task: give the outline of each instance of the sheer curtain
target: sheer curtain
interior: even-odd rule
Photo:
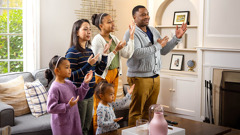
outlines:
[[[24,61],[24,71],[32,72],[33,71],[40,68],[40,0],[23,0],[23,41]]]

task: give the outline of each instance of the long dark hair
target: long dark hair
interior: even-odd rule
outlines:
[[[101,13],[99,14],[93,14],[91,20],[92,18],[92,24],[96,26],[99,30],[101,30],[99,26],[101,23],[102,25],[102,21],[104,17],[110,15],[106,13]]]
[[[100,95],[101,94],[105,94],[106,91],[108,87],[114,87],[114,85],[110,83],[109,83],[105,80],[103,80],[97,84],[95,88],[95,96],[99,99],[101,100]]]
[[[70,48],[73,46],[79,51],[84,54],[83,52],[85,52],[85,49],[81,47],[81,45],[79,43],[79,37],[77,35],[78,31],[81,27],[84,22],[86,22],[90,24],[90,22],[86,19],[81,19],[77,21],[73,24],[71,36]],[[91,45],[91,42],[89,41],[87,41],[87,47]]]
[[[49,65],[49,69],[46,69],[45,72],[45,77],[48,81],[48,83],[46,87],[48,87],[49,84],[54,77],[54,70],[55,68],[60,67],[59,66],[63,60],[68,60],[64,57],[63,57],[56,55],[50,60]],[[57,67],[56,67],[56,63],[57,65]],[[58,65],[57,63],[58,62]]]

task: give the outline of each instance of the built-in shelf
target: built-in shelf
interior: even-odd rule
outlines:
[[[165,69],[161,69],[160,72],[163,73],[171,75],[186,76],[186,75],[191,76],[198,76],[198,73],[197,72],[183,71],[178,71]],[[194,70],[196,70],[195,68]]]
[[[184,48],[186,49],[174,49],[171,51],[178,51],[191,52],[197,52],[197,49],[190,49]]]
[[[176,28],[176,25],[157,25],[154,27],[159,28]],[[197,28],[199,26],[195,25],[187,25],[187,28]],[[180,26],[180,25],[179,24],[179,26]]]

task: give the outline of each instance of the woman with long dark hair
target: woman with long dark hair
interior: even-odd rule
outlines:
[[[79,111],[81,118],[81,123],[83,134],[83,135],[87,135],[90,127],[92,118],[93,100],[93,95],[94,91],[93,87],[95,83],[95,72],[98,74],[102,74],[106,67],[107,61],[107,55],[102,55],[101,57],[101,61],[97,62],[99,55],[99,54],[94,55],[91,49],[90,50],[91,41],[90,43],[91,33],[91,29],[89,21],[85,19],[83,19],[76,21],[73,25],[71,39],[70,47],[66,53],[66,57],[70,62],[71,67],[72,71],[72,75],[70,79],[78,88],[83,83],[84,77],[91,69],[93,72],[93,77],[89,84],[90,89],[86,95],[84,100],[83,100],[78,103]],[[106,43],[103,54],[107,52],[109,48],[109,47],[108,43],[107,45]]]

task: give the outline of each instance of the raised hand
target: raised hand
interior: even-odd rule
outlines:
[[[187,24],[185,23],[183,23],[181,27],[181,28],[178,29],[178,25],[177,24],[175,34],[177,38],[181,38],[183,35],[187,30]]]
[[[106,54],[108,51],[112,43],[112,39],[108,42],[110,43],[105,44],[103,53]]]
[[[98,54],[94,57],[93,58],[93,53],[88,59],[88,61],[87,61],[91,66],[95,64],[97,61],[100,54]]]
[[[122,41],[124,42],[120,41],[117,46],[116,46],[114,50],[116,53],[115,54],[123,48],[125,47],[126,43],[126,41]]]
[[[134,90],[135,84],[134,84],[129,88],[131,89],[127,88],[128,93],[131,94],[132,94],[133,90]]]
[[[79,96],[77,96],[77,97],[73,102],[74,97],[71,98],[68,103],[70,106],[71,107],[72,107],[77,104],[78,100],[79,100]]]
[[[163,47],[161,48],[165,47],[169,39],[166,35],[163,39],[160,39],[160,38],[156,41]]]
[[[124,118],[122,117],[114,119],[114,122],[117,122],[121,120],[122,119]]]
[[[133,41],[134,37],[134,34],[136,25],[134,21],[133,20],[131,25],[129,25],[129,26],[130,39],[132,39]]]
[[[93,75],[93,71],[91,69],[88,74],[84,77],[84,83],[89,83],[92,79]]]

